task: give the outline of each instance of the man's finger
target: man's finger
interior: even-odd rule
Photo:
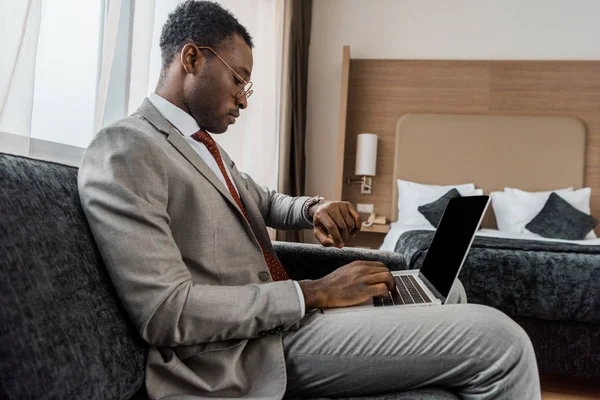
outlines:
[[[349,232],[353,225],[348,226],[345,220],[338,209],[334,207],[329,213],[329,215],[332,219],[336,225],[339,231],[341,236],[344,243],[346,243],[348,239]]]
[[[338,229],[335,223],[331,217],[327,214],[323,214],[318,217],[318,221],[316,221],[323,229],[325,233],[329,235],[333,240],[336,246],[343,244],[342,238]]]
[[[384,271],[375,274],[369,275],[366,279],[366,283],[369,285],[374,285],[384,283],[389,291],[393,290],[395,286],[395,282],[392,274],[388,271]]]
[[[315,236],[323,246],[327,247],[334,246],[335,244],[332,238],[329,236],[327,234],[320,226],[315,226],[314,230],[315,232]]]
[[[393,275],[389,272],[386,274],[384,274],[384,279],[389,291],[391,291],[395,289],[396,283]]]
[[[353,205],[349,203],[348,202],[347,207],[347,208],[350,214],[354,220],[355,228],[352,233],[355,234],[361,229],[361,219],[360,215]]]
[[[344,220],[346,225],[348,228],[348,232],[351,236],[353,234],[356,228],[356,225],[354,219],[351,215],[349,210],[347,206],[343,205],[342,205],[339,210],[340,214]]]
[[[370,285],[369,288],[369,294],[373,297],[385,297],[389,296],[389,291],[387,285],[383,283],[378,283],[380,284]]]

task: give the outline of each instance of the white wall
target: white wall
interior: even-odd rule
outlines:
[[[600,60],[600,0],[314,0],[308,82],[307,139],[307,195],[319,194],[331,198],[334,192],[342,52],[343,45],[351,46],[351,58],[386,59],[572,59]]]

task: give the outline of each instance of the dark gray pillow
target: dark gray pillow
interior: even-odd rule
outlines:
[[[441,197],[435,201],[418,207],[418,211],[433,225],[431,226],[437,227],[448,204],[451,198],[460,197],[461,196],[457,189],[453,188],[446,193]]]
[[[544,207],[536,217],[525,226],[528,230],[544,237],[569,240],[583,240],[590,231],[595,228],[598,222],[595,218],[580,211],[575,208],[555,193],[551,193]]]

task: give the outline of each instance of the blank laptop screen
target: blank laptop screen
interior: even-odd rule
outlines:
[[[489,200],[489,196],[470,196],[468,197],[452,198],[448,204],[431,243],[420,271],[442,296],[447,297],[475,233],[479,226],[482,215],[485,211]]]

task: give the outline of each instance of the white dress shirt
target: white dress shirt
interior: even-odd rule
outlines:
[[[200,157],[210,168],[216,175],[227,189],[227,185],[223,175],[216,161],[205,145],[192,138],[192,135],[199,131],[200,127],[193,117],[181,109],[155,93],[149,94],[149,100],[158,110],[182,135],[191,147],[197,152]],[[237,188],[231,176],[228,166],[224,165],[229,178],[237,192]]]
[[[215,174],[223,184],[226,189],[227,187],[225,179],[216,161],[205,145],[192,138],[192,135],[199,131],[200,127],[194,118],[183,110],[168,101],[155,93],[149,94],[149,100],[157,109],[182,135],[190,145]],[[302,291],[297,281],[293,281],[297,290],[300,300],[302,317],[305,315],[305,303]],[[239,192],[232,178],[228,167],[224,165],[225,169],[232,184],[239,195]]]

